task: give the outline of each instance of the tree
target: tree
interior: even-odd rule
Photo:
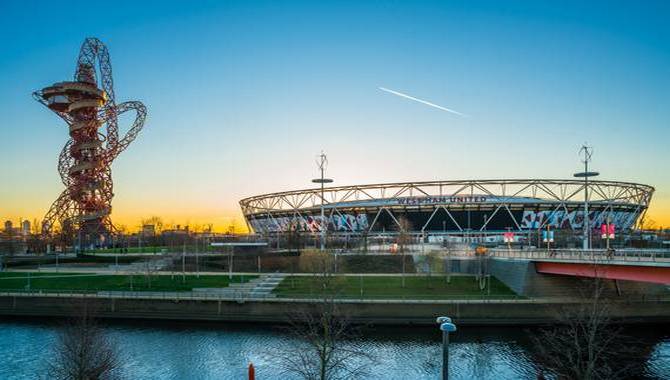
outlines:
[[[31,253],[40,253],[46,251],[46,241],[42,235],[36,234],[30,234],[26,239],[27,250]]]
[[[124,224],[117,224],[115,227],[117,231],[118,234],[123,235],[127,235],[128,233],[128,229],[126,225]]]
[[[76,238],[76,243],[80,246],[79,249],[81,249],[82,242],[79,241],[80,239],[77,232],[78,231],[68,219],[62,222],[60,229],[56,231],[55,236],[55,245],[60,246],[62,251],[64,252],[68,246],[72,246]]]
[[[402,275],[401,279],[403,289],[405,286],[405,277],[406,265],[405,254],[407,245],[411,242],[411,237],[410,232],[412,228],[411,223],[408,219],[404,217],[400,217],[398,220],[398,234],[397,239],[399,247],[400,252],[402,256]]]
[[[363,378],[372,362],[372,357],[366,352],[356,346],[356,333],[348,318],[339,310],[337,299],[341,289],[341,278],[332,274],[332,259],[329,255],[320,254],[314,264],[316,269],[313,280],[318,291],[318,298],[312,306],[312,310],[301,312],[295,312],[289,315],[289,327],[288,332],[296,341],[285,341],[269,353],[270,360],[286,374],[294,375],[307,380],[329,380]]]
[[[452,254],[451,247],[448,246],[446,250],[447,254],[447,256],[445,262],[445,266],[446,278],[447,284],[450,284],[451,276],[452,258]]]
[[[31,226],[31,234],[35,235],[39,235],[41,232],[41,227],[42,223],[36,218],[34,218],[32,223]]]
[[[440,257],[437,251],[430,250],[424,257],[427,267],[427,278],[428,288],[432,288],[432,282],[431,282],[433,270],[439,271],[438,265],[440,264]]]
[[[118,378],[119,362],[117,348],[95,321],[94,314],[88,305],[84,302],[81,306],[80,314],[77,319],[71,321],[63,327],[58,336],[54,349],[54,355],[50,356],[48,367],[48,375],[49,379],[68,380],[97,380]]]
[[[158,261],[155,256],[151,257],[147,257],[145,261],[144,260],[145,278],[147,283],[148,289],[151,289],[152,283],[152,276],[154,272],[158,271],[159,267]]]
[[[651,230],[655,228],[656,222],[645,215],[643,215],[643,217],[639,220],[638,224],[639,226],[639,230],[643,231],[647,230]]]
[[[643,352],[632,338],[623,334],[622,328],[614,324],[610,316],[612,301],[607,295],[604,280],[600,278],[585,279],[582,296],[575,309],[558,309],[558,324],[535,332],[531,336],[540,372],[545,370],[559,379],[623,379],[639,374],[641,370],[640,366],[645,362]]]
[[[299,220],[295,219],[289,224],[287,234],[288,234],[287,239],[287,244],[289,249],[300,253],[300,250],[304,247],[305,241],[300,225]]]

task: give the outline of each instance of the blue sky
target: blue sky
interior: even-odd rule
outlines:
[[[56,170],[56,158],[67,137],[64,123],[32,99],[29,93],[54,82],[71,78],[79,48],[85,36],[96,36],[109,46],[113,66],[117,101],[142,100],[150,114],[141,135],[113,166],[115,183],[114,218],[132,226],[142,217],[159,214],[177,223],[210,221],[220,226],[240,216],[236,201],[245,196],[310,186],[309,179],[316,175],[314,157],[322,148],[330,157],[329,174],[341,185],[371,182],[444,179],[538,177],[566,178],[579,169],[578,148],[586,140],[595,147],[593,166],[607,179],[647,183],[657,187],[651,215],[661,223],[670,224],[669,122],[670,118],[670,2],[574,2],[368,1],[112,2],[32,3],[3,1],[0,5],[0,35],[4,36],[0,58],[1,159],[0,218],[41,217],[62,189]],[[470,115],[467,119],[380,91],[381,86],[406,93]]]

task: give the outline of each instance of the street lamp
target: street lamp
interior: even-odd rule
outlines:
[[[328,162],[326,154],[322,151],[318,157],[316,162],[318,167],[320,171],[320,178],[314,179],[311,182],[320,184],[321,188],[321,194],[320,192],[321,202],[320,211],[321,215],[320,232],[320,249],[322,252],[325,248],[325,243],[326,231],[328,227],[328,223],[325,223],[324,202],[324,185],[327,183],[332,183],[333,179],[325,178],[325,170],[327,166]]]
[[[442,347],[443,355],[442,378],[443,380],[447,380],[449,376],[448,363],[449,365],[449,333],[457,330],[456,326],[452,322],[451,318],[443,316],[436,318],[436,322],[440,325],[440,329],[442,332]]]
[[[593,153],[593,148],[584,144],[580,149],[580,154],[583,154],[584,172],[575,173],[573,177],[580,178],[584,178],[584,206],[583,229],[583,249],[586,250],[590,248],[590,241],[589,232],[590,226],[588,206],[588,178],[598,176],[599,172],[589,172],[588,165],[591,160],[591,157]]]

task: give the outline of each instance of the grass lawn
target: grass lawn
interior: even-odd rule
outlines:
[[[0,274],[0,290],[7,291],[19,291],[28,290],[28,283],[30,283],[30,290],[42,290],[46,292],[65,291],[80,291],[85,292],[108,291],[188,291],[200,287],[226,287],[231,283],[246,282],[258,276],[234,276],[230,282],[227,275],[202,275],[198,277],[194,275],[186,275],[183,283],[181,275],[175,274],[174,278],[169,275],[152,275],[150,280],[144,275],[98,275],[67,273],[31,273],[5,272]]]
[[[337,276],[333,281],[332,289],[338,297],[343,298],[398,299],[454,299],[513,298],[517,297],[516,293],[494,277],[490,277],[490,291],[488,283],[484,290],[480,290],[477,280],[474,276],[452,276],[449,284],[444,276],[405,276],[405,287],[402,286],[402,276]],[[285,278],[282,282],[273,292],[279,297],[304,298],[320,297],[322,285],[321,280],[317,277],[294,276]]]
[[[80,275],[84,273],[65,273],[35,272],[31,272],[30,275],[32,277],[56,276]],[[0,272],[0,280],[18,277],[22,278],[27,276],[30,274],[27,272]]]
[[[108,257],[88,255],[83,255],[79,257],[60,257],[58,261],[60,265],[84,265],[107,264],[127,264],[142,260],[144,258],[137,256],[129,256],[119,255],[119,257],[109,256]],[[8,260],[4,265],[9,268],[15,268],[32,269],[36,268],[40,265],[53,265],[56,263],[56,259],[53,255],[48,257],[39,257],[24,259]]]

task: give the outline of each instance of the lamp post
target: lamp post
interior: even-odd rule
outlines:
[[[584,178],[584,206],[583,229],[583,249],[586,250],[590,248],[590,226],[588,206],[588,178],[598,176],[599,172],[589,172],[588,168],[593,152],[593,148],[585,144],[580,149],[580,154],[583,154],[582,164],[584,162],[584,172],[575,173],[573,177],[580,178]]]
[[[77,251],[76,249],[77,257],[82,251],[81,232],[81,224],[78,229],[78,240]]]
[[[322,252],[325,248],[326,231],[328,227],[328,223],[325,223],[324,198],[324,185],[327,183],[332,183],[333,179],[325,178],[325,170],[327,166],[328,162],[326,154],[322,151],[318,157],[316,162],[320,172],[320,178],[314,179],[311,182],[320,184],[321,189],[320,192],[321,203],[320,210],[321,217],[320,230],[320,249]]]
[[[606,229],[605,233],[606,235],[606,248],[609,253],[610,245],[610,222],[609,215],[606,220]]]
[[[550,227],[549,223],[547,223],[546,228],[546,234],[547,252],[551,251],[550,250],[551,237],[550,234]]]
[[[443,355],[442,378],[443,380],[447,380],[449,376],[448,363],[449,365],[449,333],[457,331],[455,324],[453,324],[451,318],[443,316],[437,318],[436,321],[439,325],[442,332],[442,349]]]
[[[606,248],[609,256],[614,251],[610,251],[611,248],[610,239],[613,239],[615,236],[614,231],[615,233],[615,226],[616,225],[612,224],[610,216],[608,215],[605,221],[605,224],[601,226],[602,232],[602,237],[607,240],[606,241]]]
[[[185,283],[185,256],[186,252],[185,245],[185,241],[183,242],[182,259],[182,283]]]
[[[195,257],[196,273],[196,277],[198,278],[200,277],[199,268],[199,259],[198,255],[199,253],[198,240],[198,236],[196,232],[195,237]]]
[[[229,253],[229,276],[229,281],[232,282],[233,274],[233,261],[234,249],[234,245],[231,245],[231,247]]]

